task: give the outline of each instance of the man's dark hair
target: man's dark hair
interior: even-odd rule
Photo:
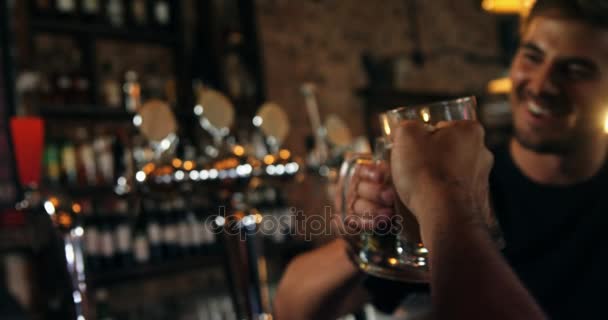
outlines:
[[[608,28],[608,0],[537,0],[530,12],[528,17],[524,23],[525,26],[532,19],[537,16],[542,16],[546,14],[551,14],[555,13],[560,17],[571,19],[587,23],[596,27],[604,28]]]

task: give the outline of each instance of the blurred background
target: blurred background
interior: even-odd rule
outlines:
[[[0,240],[2,309],[20,319],[271,319],[273,291],[289,259],[333,238],[330,228],[310,228],[316,222],[328,224],[339,166],[346,153],[371,151],[374,137],[380,135],[377,114],[396,107],[474,95],[478,98],[478,116],[486,128],[489,146],[505,141],[510,129],[507,70],[516,47],[519,22],[533,0],[504,0],[387,0],[380,2],[325,0],[36,0],[20,1],[2,0],[0,11],[0,205]],[[352,319],[373,319],[382,316],[366,307]],[[298,219],[298,212],[309,219]]]

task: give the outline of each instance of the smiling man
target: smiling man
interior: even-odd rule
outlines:
[[[495,152],[495,164],[490,178],[492,199],[507,242],[504,255],[523,282],[552,319],[579,319],[596,317],[603,308],[603,296],[608,288],[608,254],[605,250],[608,245],[604,230],[608,227],[608,172],[606,154],[607,135],[604,131],[604,123],[608,110],[608,0],[538,0],[522,30],[521,45],[512,63],[510,75],[514,87],[510,97],[513,116],[514,135],[509,145]]]
[[[513,85],[510,101],[512,106],[514,135],[509,143],[494,150],[494,165],[489,178],[492,207],[500,223],[507,245],[502,254],[520,280],[551,319],[583,319],[604,318],[604,297],[608,289],[608,239],[605,235],[608,228],[608,187],[607,136],[604,130],[604,121],[608,112],[608,0],[537,0],[522,28],[520,47],[512,63],[510,75]],[[319,320],[323,314],[328,319],[369,299],[386,312],[394,310],[413,288],[363,275],[344,254],[346,243],[340,239],[326,246],[297,259],[290,265],[279,288],[277,311],[283,314],[312,314]],[[384,174],[381,167],[364,167],[358,172],[360,181],[354,193],[353,215],[391,211],[394,191],[382,184]],[[316,264],[323,262],[324,267],[321,276]],[[454,271],[467,266],[453,266]],[[475,309],[475,301],[470,301],[470,307]],[[472,284],[479,279],[469,278]],[[444,161],[454,161],[449,156]],[[461,296],[467,297],[466,289]]]

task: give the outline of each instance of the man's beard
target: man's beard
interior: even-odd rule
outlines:
[[[529,139],[526,135],[515,128],[514,131],[514,137],[518,143],[527,149],[541,154],[546,154],[563,155],[570,154],[575,151],[577,147],[582,143],[581,138],[575,134],[571,134],[563,139],[557,140],[551,140],[538,142],[534,142]]]

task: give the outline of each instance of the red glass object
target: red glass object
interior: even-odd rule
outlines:
[[[30,186],[32,185],[39,186],[41,181],[42,162],[42,158],[44,143],[44,123],[41,118],[33,117],[13,117],[10,122],[14,151],[20,183],[24,186]]]

